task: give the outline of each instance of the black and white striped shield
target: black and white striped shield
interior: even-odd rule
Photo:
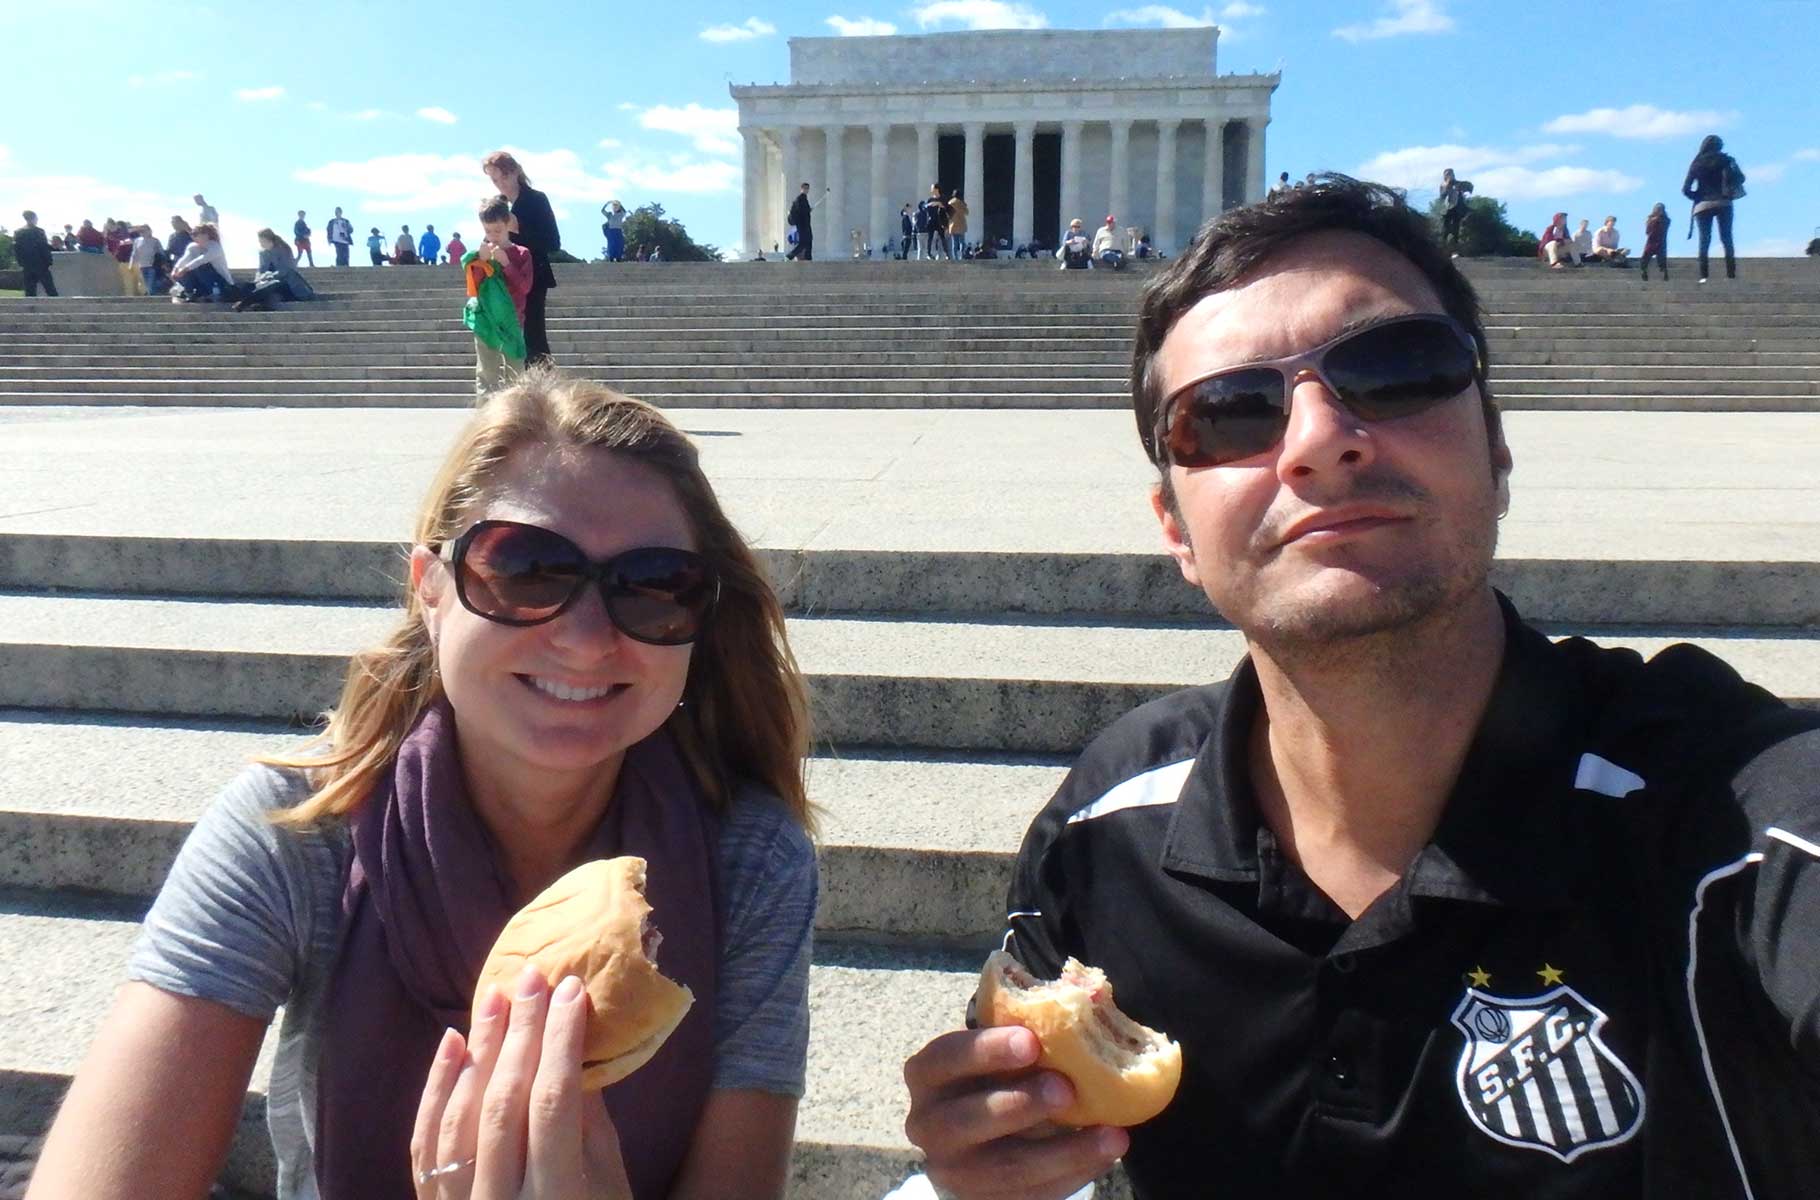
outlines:
[[[1645,1099],[1639,1079],[1600,1038],[1608,1016],[1569,986],[1562,985],[1536,996],[1517,998],[1495,996],[1470,986],[1451,1018],[1465,1039],[1457,1074],[1458,1092],[1468,1115],[1483,1133],[1508,1145],[1547,1152],[1568,1163],[1587,1152],[1620,1144],[1632,1138],[1644,1119]]]

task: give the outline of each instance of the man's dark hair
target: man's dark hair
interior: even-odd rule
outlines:
[[[1192,247],[1145,287],[1141,300],[1130,375],[1130,386],[1140,440],[1167,482],[1167,461],[1156,439],[1156,423],[1163,400],[1155,366],[1158,351],[1175,322],[1205,296],[1239,286],[1292,241],[1321,232],[1348,231],[1374,238],[1407,258],[1424,275],[1439,296],[1444,311],[1469,331],[1479,351],[1475,379],[1482,399],[1489,438],[1496,444],[1500,428],[1499,414],[1486,382],[1489,353],[1476,291],[1435,239],[1425,217],[1408,207],[1399,191],[1331,172],[1317,177],[1314,186],[1280,192],[1264,201],[1225,212],[1203,227]]]

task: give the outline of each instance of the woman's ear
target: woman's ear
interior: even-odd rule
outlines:
[[[1493,450],[1492,461],[1498,505],[1498,515],[1500,519],[1508,513],[1511,502],[1509,480],[1510,474],[1514,467],[1514,460],[1508,447],[1501,435]]]
[[[435,552],[423,545],[414,546],[409,558],[411,586],[418,600],[426,610],[433,610],[438,607],[449,578],[445,565]]]

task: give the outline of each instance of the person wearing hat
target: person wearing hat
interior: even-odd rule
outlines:
[[[1124,254],[1117,244],[1116,216],[1108,214],[1103,224],[1094,236],[1092,246],[1092,262],[1095,267],[1108,267],[1115,270],[1123,269],[1124,261]]]

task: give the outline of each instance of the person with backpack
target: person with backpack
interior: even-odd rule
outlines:
[[[348,267],[353,237],[353,227],[350,221],[343,216],[342,209],[338,207],[334,211],[334,215],[327,224],[326,235],[335,252],[335,266],[340,267]]]
[[[1696,155],[1690,164],[1682,189],[1683,195],[1693,202],[1692,219],[1688,235],[1692,236],[1696,225],[1699,231],[1698,252],[1699,283],[1706,284],[1708,276],[1708,256],[1713,226],[1716,220],[1725,257],[1727,279],[1736,279],[1736,262],[1733,237],[1733,202],[1745,195],[1745,176],[1734,157],[1723,152],[1723,140],[1717,135],[1708,135],[1702,142]]]
[[[787,221],[795,230],[795,240],[791,250],[785,255],[788,260],[813,261],[812,201],[809,196],[811,184],[803,182],[788,211]]]
[[[307,257],[310,266],[314,268],[311,228],[307,222],[305,210],[299,210],[294,225],[294,258],[300,262]]]
[[[900,211],[900,223],[901,227],[900,248],[897,258],[903,261],[909,261],[916,234],[915,219],[911,203],[906,202]]]

